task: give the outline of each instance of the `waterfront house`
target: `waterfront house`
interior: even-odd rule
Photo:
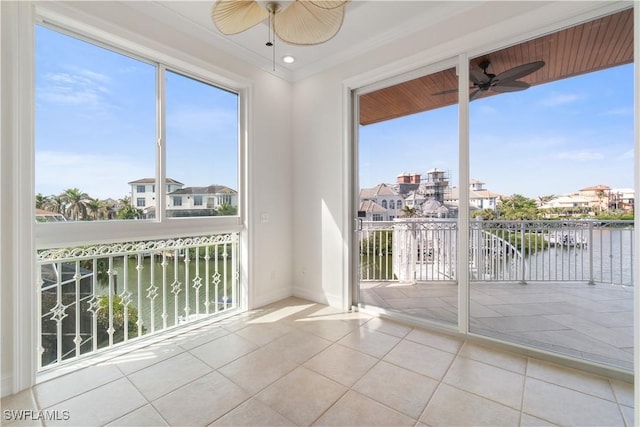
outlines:
[[[375,218],[378,220],[388,221],[400,216],[402,212],[402,208],[405,203],[402,196],[394,188],[389,185],[382,183],[372,188],[360,190],[360,198],[361,208],[358,210],[363,210],[367,212],[367,218]],[[372,202],[363,204],[363,202]]]
[[[484,188],[485,183],[477,180],[471,180],[469,186],[469,203],[471,208],[475,210],[482,210],[486,209],[497,210],[497,202],[501,196],[498,194]],[[460,196],[458,187],[452,187],[444,202],[453,206],[458,206]]]
[[[145,218],[155,218],[156,197],[155,186],[155,178],[141,178],[127,183],[131,187],[130,194],[132,205],[141,210],[145,213]],[[171,178],[166,178],[165,183],[165,194],[171,193],[184,187],[184,184]],[[167,203],[167,207],[171,206],[169,200]]]
[[[226,205],[237,208],[238,204],[238,198],[237,191],[222,185],[211,185],[204,187],[186,187],[175,190],[167,194],[168,201],[167,206],[168,214],[175,217],[194,216],[213,216],[220,207]]]

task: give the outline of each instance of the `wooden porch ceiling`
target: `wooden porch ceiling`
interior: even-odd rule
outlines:
[[[488,59],[491,64],[487,72],[496,74],[519,65],[542,60],[547,64],[543,68],[521,79],[533,86],[586,73],[633,62],[633,17],[632,8],[623,11],[531,40],[475,58],[470,61],[471,68],[480,70],[479,64]],[[433,95],[436,93],[457,88],[457,77],[453,68],[448,69],[362,95],[360,99],[360,124],[366,125],[458,103],[458,92],[441,95]],[[494,96],[496,92],[488,91],[482,96]]]

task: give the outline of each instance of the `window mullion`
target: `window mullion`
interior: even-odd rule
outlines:
[[[156,77],[156,94],[157,114],[156,121],[157,131],[156,160],[156,221],[166,221],[167,192],[166,189],[167,186],[166,179],[166,90],[165,80],[166,67],[158,63]]]
[[[470,291],[469,268],[469,253],[470,247],[469,238],[469,184],[470,180],[469,171],[469,90],[468,86],[469,76],[469,63],[468,56],[463,53],[458,56],[459,120],[459,194],[457,259],[458,263],[458,331],[467,335],[469,328],[469,295]]]

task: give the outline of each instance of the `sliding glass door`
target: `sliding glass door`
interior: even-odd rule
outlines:
[[[423,323],[434,323],[470,334],[629,371],[633,369],[633,339],[634,189],[633,10],[629,9],[515,44],[459,58],[355,91],[357,125],[354,150],[356,231],[353,267],[357,270],[357,301],[362,306]],[[468,89],[460,90],[456,67],[468,68]]]
[[[625,369],[632,369],[633,341],[633,172],[633,63],[632,10],[627,10],[472,58],[470,62],[472,92],[470,96],[470,215],[471,241],[470,332]]]
[[[457,325],[458,306],[456,264],[458,135],[457,78],[454,67],[447,65],[406,77],[400,81],[385,87],[362,91],[359,95],[358,158],[358,213],[357,254],[360,303],[390,312],[451,325]]]

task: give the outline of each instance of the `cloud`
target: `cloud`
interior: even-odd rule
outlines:
[[[101,108],[105,105],[106,101],[104,96],[109,93],[108,85],[111,79],[108,76],[85,69],[75,69],[68,72],[51,72],[47,73],[43,76],[41,84],[37,87],[37,95],[40,100],[57,105],[70,105],[77,106],[81,105],[86,107]]]
[[[634,112],[633,107],[629,107],[623,108],[625,107],[621,108],[615,108],[607,110],[603,112],[603,115],[618,116],[632,116]]]
[[[618,157],[620,159],[633,159],[634,157],[634,150],[633,148],[625,152]]]
[[[592,151],[584,150],[585,151],[580,151],[562,152],[556,153],[553,157],[560,160],[566,160],[578,162],[584,162],[594,160],[598,160],[604,158],[602,153]]]
[[[153,173],[153,164],[150,172],[145,172],[139,161],[122,155],[88,154],[59,151],[38,151],[36,155],[36,192],[45,195],[58,194],[68,188],[78,188],[95,198],[120,198],[126,195],[131,190],[126,183]]]
[[[498,109],[492,106],[485,104],[477,104],[479,105],[475,106],[473,112],[480,114],[488,115],[492,115],[498,113]]]
[[[560,105],[564,105],[576,102],[582,98],[577,94],[568,94],[554,93],[543,99],[540,102],[541,105],[547,107],[551,107]]]
[[[559,135],[553,136],[532,136],[529,138],[520,139],[516,142],[512,143],[517,147],[525,146],[533,149],[540,150],[544,148],[555,147],[563,145],[567,143],[568,141],[566,137]]]

